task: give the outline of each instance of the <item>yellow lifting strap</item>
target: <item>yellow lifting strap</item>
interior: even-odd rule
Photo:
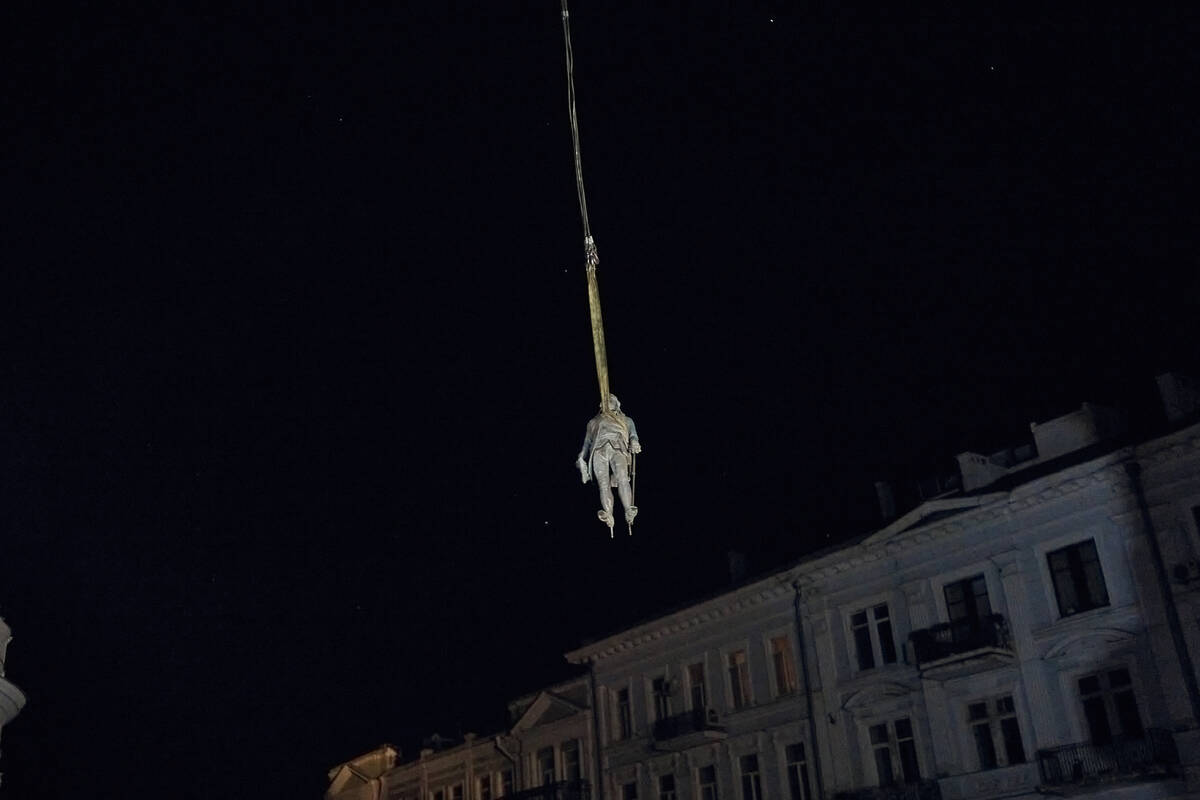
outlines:
[[[567,0],[561,0],[567,75],[570,125],[572,136],[576,184],[583,226],[591,329],[602,412],[608,413],[610,391],[607,358],[598,284],[596,270],[599,259],[595,241],[591,234],[588,216],[582,169],[579,131],[577,118],[573,74],[573,55],[571,41]]]

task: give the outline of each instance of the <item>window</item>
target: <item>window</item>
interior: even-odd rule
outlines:
[[[888,605],[882,604],[866,610],[859,611],[851,616],[851,625],[859,670],[872,669],[879,663],[888,664],[897,662],[897,652],[893,635]]]
[[[629,739],[632,735],[632,716],[630,702],[630,693],[628,688],[623,688],[618,690],[617,695],[617,704],[619,739]]]
[[[890,786],[901,780],[906,783],[913,783],[920,780],[920,772],[911,722],[907,717],[893,721],[890,727],[886,722],[869,727],[869,736],[880,786]],[[899,775],[896,771],[897,762],[900,768]]]
[[[538,768],[538,773],[541,779],[541,785],[545,786],[555,783],[557,779],[555,763],[555,755],[553,747],[548,747],[539,749],[536,756]]]
[[[659,777],[659,800],[676,800],[676,792],[674,774],[666,774]]]
[[[1138,709],[1128,669],[1120,668],[1080,678],[1078,682],[1081,700],[1091,739],[1094,744],[1108,744],[1116,737],[1135,739],[1142,737],[1144,731]]]
[[[973,703],[967,706],[968,720],[975,745],[980,770],[992,769],[997,767],[1024,763],[1026,758],[1012,696],[1005,696],[996,699]]]
[[[750,701],[750,687],[746,650],[738,650],[728,654],[728,667],[731,691],[731,701],[733,709],[740,709],[746,707]]]
[[[984,574],[981,574],[946,585],[943,589],[949,620],[955,622],[962,620],[970,622],[977,622],[992,613]]]
[[[795,670],[790,642],[787,636],[771,637],[770,645],[776,693],[778,697],[791,694],[796,690]]]
[[[505,770],[501,772],[500,788],[501,790],[501,796],[507,797],[512,795],[513,791],[513,774],[512,770]]]
[[[705,671],[704,664],[701,662],[690,665],[687,672],[688,676],[691,704],[691,710],[700,710],[706,708]]]
[[[450,794],[451,800],[464,800],[464,787],[462,783],[451,786]]]
[[[622,800],[637,800],[637,786],[636,782],[624,783],[622,789]]]
[[[1109,601],[1103,575],[1094,540],[1088,540],[1048,553],[1047,556],[1060,613],[1063,617],[1109,605]]]
[[[652,680],[652,689],[655,720],[664,720],[670,717],[669,686],[668,680],[664,676],[655,678]]]
[[[718,800],[717,779],[715,766],[711,765],[697,769],[697,783],[699,787],[698,800]]]
[[[742,800],[762,800],[763,796],[757,755],[751,754],[740,757],[739,761],[741,774]]]
[[[485,775],[479,778],[477,790],[477,794],[478,800],[492,800],[492,784],[490,775]]]
[[[805,749],[803,742],[787,745],[786,750],[787,771],[790,793],[790,800],[812,800]]]
[[[578,781],[581,777],[580,752],[579,741],[573,739],[566,742],[562,745],[562,750],[564,773],[564,780],[571,781]]]
[[[443,789],[438,789],[432,793],[432,800],[445,800],[445,793]]]

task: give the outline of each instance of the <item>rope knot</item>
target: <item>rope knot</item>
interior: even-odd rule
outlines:
[[[586,264],[588,269],[595,269],[598,264],[599,260],[597,248],[593,237],[589,235],[585,239],[585,252]]]

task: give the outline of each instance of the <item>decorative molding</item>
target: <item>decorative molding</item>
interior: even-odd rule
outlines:
[[[1081,492],[1108,486],[1114,498],[1131,492],[1123,465],[1132,457],[1150,465],[1189,456],[1200,449],[1200,425],[1182,431],[1141,445],[1122,448],[1100,457],[1030,481],[1007,492],[979,496],[979,504],[946,521],[897,532],[885,538],[887,528],[865,540],[781,571],[754,584],[699,603],[686,610],[658,619],[639,629],[630,630],[566,654],[571,663],[595,662],[700,625],[716,621],[792,592],[791,581],[798,581],[820,593],[822,583],[845,572],[853,571],[887,557],[894,558],[915,547],[932,545],[943,539]]]
[[[873,708],[880,703],[907,696],[914,690],[909,687],[893,681],[883,681],[855,692],[848,696],[841,704],[841,708],[854,714],[857,710]]]
[[[1048,660],[1058,659],[1067,656],[1077,656],[1095,652],[1096,646],[1108,646],[1124,644],[1134,642],[1137,637],[1136,633],[1116,628],[1098,628],[1067,635],[1051,646],[1043,656]]]

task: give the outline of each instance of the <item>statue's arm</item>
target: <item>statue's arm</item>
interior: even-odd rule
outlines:
[[[640,442],[635,424],[632,418],[627,416],[626,420],[628,424],[629,434],[631,446],[637,445],[634,449],[635,452],[640,452],[641,450]]]
[[[578,456],[576,460],[586,460],[594,440],[598,425],[597,421],[594,419],[588,422],[583,443]]]

